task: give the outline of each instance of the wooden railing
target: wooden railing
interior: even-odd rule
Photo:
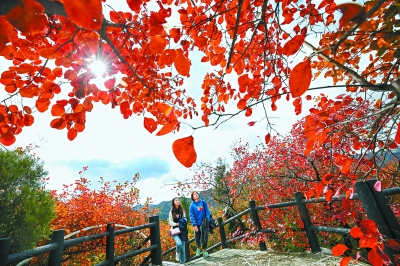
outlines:
[[[256,206],[255,201],[249,201],[249,208],[228,219],[224,222],[221,216],[217,220],[221,242],[214,245],[207,249],[208,252],[220,247],[227,248],[230,243],[240,240],[248,236],[248,234],[235,237],[227,240],[224,226],[249,213],[254,224],[257,229],[249,234],[254,235],[258,233],[271,233],[278,232],[279,229],[262,228],[258,212],[267,209],[282,208],[292,206],[297,206],[301,218],[304,225],[303,231],[305,231],[312,254],[321,252],[321,248],[316,237],[318,232],[326,232],[344,235],[349,235],[351,229],[340,227],[316,226],[313,225],[306,205],[327,202],[324,196],[317,199],[313,198],[308,200],[304,198],[301,192],[296,192],[293,201],[277,203],[264,206]],[[386,238],[400,240],[400,228],[399,223],[390,207],[387,203],[386,196],[400,194],[400,187],[386,189],[379,192],[374,189],[375,179],[356,183],[356,192],[350,200],[360,200],[367,215],[367,217],[375,222],[381,234]],[[190,256],[189,244],[194,241],[194,238],[186,243],[186,255],[187,261],[198,258],[200,256]],[[395,250],[385,247],[385,252],[393,259],[396,254]],[[262,251],[268,250],[264,242],[259,242],[259,249]],[[347,195],[340,195],[332,198],[332,201],[339,201]],[[161,254],[164,256],[175,250],[175,247]]]
[[[48,265],[57,266],[61,265],[63,252],[67,248],[75,246],[85,242],[100,239],[106,237],[106,260],[98,264],[102,266],[109,265],[114,265],[118,262],[146,252],[150,251],[150,255],[145,258],[140,265],[147,265],[151,261],[152,265],[162,265],[162,256],[165,256],[176,250],[176,246],[161,254],[159,218],[158,216],[149,217],[149,223],[147,224],[115,231],[113,224],[107,224],[107,232],[99,234],[91,235],[69,240],[64,240],[64,230],[58,230],[53,232],[50,244],[31,250],[13,254],[9,254],[11,242],[11,238],[6,238],[0,239],[0,266],[5,266],[9,264],[16,263],[25,259],[49,253],[48,260]],[[218,231],[221,241],[206,250],[210,252],[218,248],[227,248],[229,244],[242,239],[250,235],[255,235],[259,233],[274,233],[279,229],[262,228],[258,212],[266,209],[282,208],[290,206],[297,206],[301,218],[304,225],[303,231],[305,231],[312,253],[317,253],[322,251],[317,239],[317,232],[326,232],[344,235],[348,235],[351,229],[347,228],[322,226],[314,226],[311,221],[309,212],[306,205],[327,202],[323,196],[318,199],[313,198],[308,200],[304,199],[302,193],[298,192],[294,196],[294,200],[265,206],[256,206],[255,201],[249,201],[249,208],[234,216],[224,221],[221,217],[217,218]],[[374,190],[375,179],[363,182],[356,182],[356,194],[355,192],[351,200],[360,200],[369,219],[374,220],[381,234],[386,238],[400,240],[400,228],[399,223],[390,207],[387,203],[386,196],[400,194],[400,187],[388,189],[379,192]],[[142,246],[150,240],[150,246],[144,248],[140,248],[119,256],[115,257],[114,252],[114,236],[141,230],[146,228],[150,228],[150,235],[143,241]],[[224,226],[240,218],[249,213],[256,229],[249,234],[241,235],[227,240]],[[190,256],[189,244],[193,242],[194,238],[186,242],[186,260],[189,261],[197,258],[200,256]],[[393,259],[395,255],[395,251],[385,246],[385,252]],[[268,250],[264,242],[259,242],[259,249],[262,251]],[[340,200],[346,195],[341,195],[332,198],[332,201]]]
[[[154,265],[161,265],[162,263],[160,237],[159,216],[149,217],[149,222],[150,223],[120,230],[115,230],[114,224],[107,224],[107,231],[103,233],[99,234],[90,235],[69,240],[64,240],[64,229],[54,231],[51,237],[51,243],[47,245],[39,247],[35,249],[12,254],[9,255],[9,252],[11,244],[11,238],[6,238],[0,239],[0,266],[5,266],[9,264],[17,263],[26,259],[39,256],[44,254],[49,253],[48,260],[48,265],[55,266],[61,266],[62,262],[63,251],[68,248],[73,247],[86,242],[106,238],[106,245],[105,249],[106,253],[106,260],[96,265],[101,266],[114,265],[118,262],[138,255],[150,251],[150,255],[146,257],[142,263],[143,264],[150,260],[152,261]],[[137,249],[119,256],[115,257],[114,248],[114,240],[115,236],[129,233],[144,229],[150,228],[150,233],[141,244],[142,247],[150,240],[150,246]]]

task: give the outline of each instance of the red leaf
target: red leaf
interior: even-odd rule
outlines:
[[[183,51],[180,49],[179,49],[175,51],[177,53],[175,58],[174,63],[176,69],[179,74],[183,76],[190,76],[190,67],[191,63],[189,59],[188,58],[184,56]]]
[[[68,0],[62,0],[64,8],[69,18],[77,25],[82,28],[89,30],[100,30],[102,22],[103,15],[102,10],[102,0],[76,0],[72,1]],[[90,10],[90,12],[85,12],[83,15],[82,12],[84,10]]]
[[[25,115],[24,116],[24,125],[27,126],[31,126],[34,122],[34,117],[32,115],[28,114],[27,114]]]
[[[21,0],[23,6],[17,5],[7,13],[6,17],[9,22],[16,28],[25,34],[31,34],[33,35],[42,33],[47,25],[47,18],[42,14],[45,10],[43,6],[38,2],[34,0]]]
[[[59,104],[56,104],[52,106],[51,113],[54,116],[61,116],[65,114],[65,110],[64,106]]]
[[[241,99],[239,100],[237,105],[238,109],[242,110],[246,108],[247,102],[245,99]]]
[[[254,126],[256,122],[254,121],[250,121],[252,122],[248,122],[248,126]]]
[[[395,240],[391,239],[389,239],[386,244],[388,247],[395,250],[400,251],[400,243]]]
[[[156,135],[157,136],[161,136],[169,133],[174,130],[178,123],[178,122],[175,116],[173,116],[169,119],[168,120],[166,124],[164,124],[164,125]]]
[[[352,229],[351,227],[350,234],[353,238],[361,238],[365,235],[364,234],[360,228],[358,227],[353,227]]]
[[[332,249],[332,255],[335,256],[341,256],[347,249],[348,251],[348,247],[342,244],[339,244],[335,246]]]
[[[350,211],[351,207],[350,200],[346,199],[347,198],[342,198],[342,208],[345,210]]]
[[[291,72],[289,78],[289,84],[290,90],[292,97],[298,97],[305,93],[308,89],[310,85],[312,76],[311,70],[310,61],[308,58],[307,60],[296,65]]]
[[[0,141],[3,145],[8,146],[12,145],[16,140],[15,136],[13,136],[15,135],[9,132],[7,132],[0,135]]]
[[[346,257],[342,258],[340,262],[340,266],[347,266],[351,260],[353,258],[351,257]]]
[[[373,234],[377,232],[377,228],[376,223],[372,220],[362,220],[359,225],[359,226],[364,233],[365,235],[369,235]]]
[[[359,247],[362,248],[372,248],[378,243],[378,239],[376,237],[364,236],[359,240]]]
[[[316,200],[318,200],[320,196],[320,195],[322,192],[325,185],[322,183],[318,183],[315,187],[315,192],[316,192],[315,196]]]
[[[144,125],[145,129],[149,131],[151,133],[155,131],[157,127],[157,125],[154,119],[145,117],[144,120]]]
[[[322,177],[322,181],[324,184],[328,184],[332,183],[332,180],[334,176],[333,174],[328,173],[326,174]]]
[[[75,128],[71,128],[71,130],[70,128],[67,134],[68,139],[71,141],[75,139],[77,135],[77,132]]]
[[[183,165],[188,168],[190,167],[196,162],[197,156],[194,146],[194,140],[193,136],[189,136],[189,137],[184,138],[174,141],[172,146],[173,152],[178,161]]]
[[[399,122],[397,132],[395,138],[396,143],[400,144],[400,124]]]
[[[131,10],[137,13],[141,12],[140,11],[140,8],[142,4],[143,1],[141,0],[127,0],[128,5]]]
[[[270,141],[270,139],[271,137],[269,132],[266,136],[265,134],[265,142],[267,145]]]
[[[287,42],[285,44],[282,49],[282,54],[289,56],[295,54],[300,48],[304,42],[305,36],[306,35],[301,34],[299,35],[297,35]]]
[[[6,43],[10,41],[10,37],[8,36],[13,32],[13,28],[11,24],[3,17],[0,17],[0,52],[6,47]]]
[[[330,189],[326,192],[325,197],[326,201],[328,201],[328,202],[332,200],[333,195],[333,191]]]
[[[149,43],[149,48],[152,53],[153,54],[155,55],[163,53],[164,50],[168,42],[165,39],[165,38],[159,35],[154,35],[156,36],[152,36]]]
[[[339,10],[343,14],[339,22],[339,27],[342,28],[347,25],[351,21],[356,22],[359,20],[363,19],[365,12],[365,11],[364,7],[358,4],[352,3],[344,3],[346,4],[341,4],[336,6],[335,10]]]
[[[373,249],[368,253],[368,259],[370,263],[374,266],[384,266],[383,261],[379,255],[376,251],[377,250]]]

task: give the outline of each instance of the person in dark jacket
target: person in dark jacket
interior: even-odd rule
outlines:
[[[180,261],[180,263],[185,263],[186,259],[186,252],[185,248],[186,244],[185,242],[188,241],[187,220],[185,212],[180,204],[180,199],[176,197],[172,199],[172,204],[171,209],[169,213],[169,223],[172,228],[179,227],[180,233],[174,236],[172,236],[176,244],[176,261]]]
[[[195,234],[196,246],[197,247],[196,252],[197,256],[201,254],[201,248],[203,251],[203,258],[207,258],[209,255],[207,251],[208,237],[209,230],[210,212],[207,203],[199,198],[199,193],[195,191],[191,193],[192,202],[189,210],[190,216],[190,220],[193,226]]]

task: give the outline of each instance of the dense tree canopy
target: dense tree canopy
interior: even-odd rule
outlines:
[[[0,238],[12,238],[11,252],[17,252],[35,247],[41,239],[46,239],[50,234],[51,229],[50,224],[55,215],[54,208],[54,200],[50,192],[44,189],[44,183],[47,173],[44,169],[43,163],[37,158],[27,152],[27,150],[17,149],[19,150],[11,151],[0,150],[0,207],[1,211],[0,220]]]
[[[333,0],[324,0],[316,4],[312,2],[243,0],[217,1],[158,1],[156,7],[148,1],[127,1],[130,10],[115,10],[103,15],[103,4],[101,0],[59,2],[47,0],[10,0],[0,3],[0,55],[14,64],[2,73],[0,80],[9,96],[1,102],[2,132],[0,140],[3,145],[11,145],[24,126],[31,126],[34,121],[32,110],[43,112],[50,111],[54,118],[49,125],[56,129],[67,129],[71,141],[85,128],[86,113],[91,112],[96,101],[119,108],[124,119],[136,114],[144,116],[144,127],[151,133],[161,126],[156,135],[160,136],[179,129],[182,120],[200,116],[204,124],[199,127],[216,125],[241,113],[250,117],[254,108],[259,107],[265,111],[265,118],[269,117],[270,111],[266,104],[275,112],[279,98],[293,99],[296,114],[301,112],[303,95],[309,88],[311,80],[322,74],[335,85],[340,84],[347,85],[347,93],[365,100],[372,98],[377,101],[374,109],[364,115],[377,114],[369,130],[370,137],[382,130],[381,122],[391,127],[386,137],[391,141],[397,131],[397,107],[400,90],[398,78],[399,64],[399,8],[395,1],[374,0],[366,2],[364,6],[354,3],[337,5]],[[190,55],[196,50],[203,52],[201,62],[215,68],[203,78],[201,102],[193,98],[193,88],[186,88],[184,81],[192,72]],[[196,160],[193,135],[174,141],[173,151],[180,162],[189,168]],[[91,63],[97,60],[103,61],[107,68],[103,74],[93,73],[90,68]],[[13,97],[34,98],[34,106],[14,104]],[[93,83],[98,74],[109,78],[102,88]],[[181,24],[169,29],[166,21],[178,17]],[[228,113],[224,108],[233,101],[238,109]],[[237,79],[237,85],[231,83],[229,77]],[[330,131],[316,126],[315,131]],[[87,10],[85,17],[81,15],[82,10]],[[294,59],[301,62],[292,65]]]

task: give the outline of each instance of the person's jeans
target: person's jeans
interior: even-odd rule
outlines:
[[[180,235],[174,235],[173,238],[176,244],[176,252],[179,253],[180,253],[180,263],[185,263],[186,259],[185,245],[185,241],[182,241],[179,236]]]

